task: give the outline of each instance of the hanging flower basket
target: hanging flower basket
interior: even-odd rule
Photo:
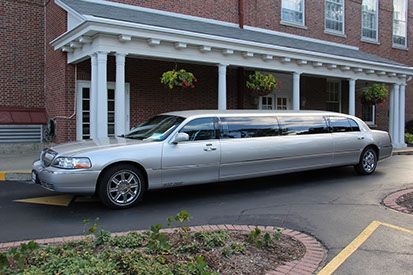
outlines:
[[[177,70],[173,70],[167,71],[163,73],[161,79],[161,83],[165,85],[168,89],[172,89],[171,90],[176,88],[181,89],[191,89],[195,88],[195,84],[197,80],[193,74],[193,73],[187,71],[183,69]]]
[[[363,90],[362,95],[362,99],[363,103],[371,105],[379,104],[384,102],[387,98],[389,94],[389,92],[387,88],[386,88],[384,84],[372,84]]]
[[[275,75],[263,73],[256,71],[254,73],[250,74],[246,83],[246,87],[250,90],[253,95],[258,96],[264,96],[272,92],[273,90],[277,88],[278,81],[277,80],[274,76]]]

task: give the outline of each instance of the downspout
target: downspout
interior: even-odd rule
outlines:
[[[244,0],[239,0],[238,3],[238,8],[239,22],[239,26],[242,30],[244,27]]]

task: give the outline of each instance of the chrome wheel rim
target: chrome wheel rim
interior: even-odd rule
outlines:
[[[376,163],[376,158],[375,154],[371,151],[367,151],[364,155],[362,160],[363,168],[366,172],[370,173],[371,172],[375,169]]]
[[[138,176],[133,172],[129,170],[123,170],[116,173],[111,177],[107,186],[107,192],[109,196],[110,200],[119,205],[126,205],[132,203],[138,197],[141,192],[141,182]]]

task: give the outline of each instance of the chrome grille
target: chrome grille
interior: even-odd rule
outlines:
[[[57,154],[58,153],[50,149],[44,149],[41,153],[40,159],[41,159],[43,166],[47,167],[51,165],[52,161],[53,161]]]

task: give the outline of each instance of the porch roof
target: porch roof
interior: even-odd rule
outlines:
[[[79,0],[58,0],[62,3],[77,13],[82,16],[89,16],[154,26],[192,32],[241,40],[300,50],[310,51],[314,52],[379,63],[404,67],[410,67],[394,61],[372,54],[364,52],[355,47],[337,45],[328,42],[324,43],[309,39],[281,35],[274,32],[264,32],[259,30],[243,29],[231,24],[221,24],[193,19],[189,17],[184,18],[165,13],[155,13],[143,10],[130,8],[125,5],[114,6],[104,2],[87,1]]]

